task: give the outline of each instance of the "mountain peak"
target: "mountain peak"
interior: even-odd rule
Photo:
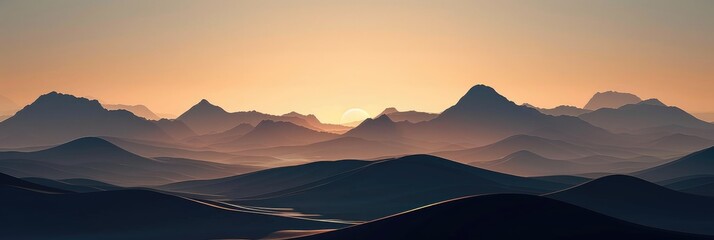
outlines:
[[[394,107],[387,107],[389,108],[385,108],[378,116],[385,115],[393,113],[400,112]]]
[[[211,104],[207,99],[202,99],[200,102],[193,106],[187,111],[176,119],[183,119],[193,117],[197,117],[203,115],[207,115],[224,114],[228,113],[225,110],[218,106]]]
[[[646,105],[663,106],[667,106],[659,100],[655,98],[651,98],[640,102],[638,104]]]
[[[607,91],[605,92],[597,92],[589,101],[584,107],[584,109],[592,110],[596,110],[602,108],[618,108],[625,105],[630,104],[634,104],[638,103],[642,101],[642,99],[635,95],[630,93],[626,93],[613,91]]]

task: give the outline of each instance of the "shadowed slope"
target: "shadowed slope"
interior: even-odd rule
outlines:
[[[318,162],[301,165],[269,169],[241,175],[224,178],[207,180],[199,180],[174,183],[159,187],[164,190],[208,194],[224,196],[230,198],[238,198],[262,195],[285,190],[303,185],[340,174],[373,163],[369,161],[349,160],[343,160],[341,161],[332,161]]]
[[[236,140],[220,144],[214,145],[213,147],[229,149],[263,148],[267,147],[284,146],[302,145],[325,141],[336,138],[339,135],[324,132],[320,132],[293,124],[289,122],[278,122],[267,120],[260,122],[257,126]]]
[[[6,185],[1,185],[0,192],[3,196],[0,200],[0,229],[0,238],[7,239],[179,239],[260,238],[278,230],[293,229],[312,229],[337,228],[343,225],[337,224],[224,209],[208,205],[184,198],[143,190],[126,190],[86,193],[48,194]]]
[[[414,155],[400,158],[383,160],[331,177],[297,187],[248,199],[242,199],[237,201],[249,205],[293,208],[300,212],[321,214],[325,217],[354,220],[369,220],[393,214],[413,208],[453,198],[477,194],[494,193],[539,193],[548,192],[548,189],[562,189],[565,185],[513,176],[476,168],[429,155]]]
[[[142,157],[120,148],[103,139],[102,138],[83,138],[49,149],[33,152],[0,152],[0,168],[5,172],[22,177],[39,177],[55,179],[78,178],[86,178],[99,180],[114,184],[134,186],[139,185],[164,184],[177,181],[221,177],[258,169],[252,167],[222,164],[187,159],[171,158],[150,159]]]
[[[706,238],[664,231],[645,227],[625,222],[565,203],[543,197],[513,194],[497,194],[456,199],[428,206],[360,225],[330,232],[299,238],[303,240],[324,240],[333,239],[337,240],[390,239],[400,240],[415,239],[590,239],[594,240],[609,239],[706,239]]]
[[[608,108],[601,109],[578,116],[582,119],[596,126],[615,132],[624,132],[664,126],[674,125],[692,128],[709,129],[714,128],[714,125],[700,120],[679,108],[670,106],[665,106],[648,103],[641,103],[637,104],[631,104],[620,107],[616,109]]]
[[[714,147],[713,147],[690,154],[679,159],[665,164],[648,169],[633,173],[632,175],[652,181],[659,181],[694,175],[714,175]]]
[[[614,175],[597,179],[572,188],[546,195],[546,196],[593,210],[611,216],[639,224],[670,230],[703,234],[714,235],[714,198],[700,196],[678,192],[637,178],[621,175]]]

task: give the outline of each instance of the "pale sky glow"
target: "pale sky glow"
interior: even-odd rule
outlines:
[[[387,107],[396,107],[401,110],[440,111],[451,105],[475,83],[488,84],[518,103],[527,102],[544,108],[564,104],[582,106],[596,91],[615,90],[635,93],[643,98],[657,97],[666,103],[696,112],[714,111],[714,21],[714,1],[569,1],[198,1],[11,1],[0,1],[0,94],[25,105],[39,95],[54,90],[81,96],[91,96],[110,103],[144,104],[156,112],[178,114],[204,98],[231,111],[254,110],[275,114],[291,112],[313,113],[326,122],[340,122],[345,110],[356,107],[377,114]]]

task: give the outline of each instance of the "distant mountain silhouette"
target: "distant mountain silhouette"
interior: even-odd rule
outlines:
[[[22,177],[38,177],[54,179],[81,178],[88,178],[124,186],[148,185],[165,184],[170,182],[221,177],[229,176],[238,173],[258,170],[253,167],[221,164],[194,160],[172,158],[152,159],[139,156],[118,147],[103,139],[91,138],[83,138],[49,149],[33,152],[0,152],[0,169],[15,176]]]
[[[316,116],[312,114],[306,115],[301,114],[293,111],[289,113],[282,115],[284,117],[297,118],[305,120],[312,128],[310,129],[340,134],[348,131],[351,127],[335,124],[330,124],[322,123]]]
[[[639,97],[633,94],[628,93],[624,93],[612,91],[607,91],[605,92],[597,92],[589,101],[584,107],[584,109],[590,110],[594,111],[603,108],[618,108],[625,105],[630,104],[634,104],[638,103],[642,101]]]
[[[676,125],[686,127],[706,129],[713,129],[714,125],[700,120],[686,112],[676,107],[665,106],[651,103],[631,104],[625,105],[617,109],[607,108],[597,110],[590,113],[583,114],[578,117],[592,124],[612,131],[621,132],[631,131],[641,129],[672,125]]]
[[[161,118],[147,107],[143,105],[134,105],[114,104],[102,104],[103,107],[108,110],[126,110],[131,112],[135,115],[150,120],[160,120]]]
[[[244,123],[223,132],[217,133],[207,134],[193,137],[186,139],[187,142],[200,145],[205,145],[205,146],[234,141],[238,139],[254,129],[254,126]]]
[[[296,125],[289,122],[279,122],[268,120],[264,120],[249,132],[234,141],[213,145],[213,147],[233,149],[263,148],[267,147],[284,146],[290,146],[310,144],[330,140],[338,137],[338,135],[325,132],[320,132]]]
[[[551,133],[561,133],[550,137],[555,138],[594,141],[606,139],[616,139],[609,132],[591,125],[575,117],[563,116],[556,117],[543,114],[536,110],[525,106],[519,106],[497,93],[493,88],[483,85],[476,85],[469,90],[455,105],[445,110],[436,118],[430,121],[418,123],[411,128],[407,137],[417,139],[429,139],[435,141],[445,141],[453,143],[460,143],[465,142],[477,145],[488,144],[512,135],[523,134],[539,131],[547,131]]]
[[[233,128],[241,124],[249,124],[254,126],[258,125],[261,121],[266,120],[290,122],[297,125],[315,130],[321,130],[311,125],[307,121],[300,117],[278,116],[261,113],[256,111],[236,112],[230,113],[204,99],[192,107],[187,111],[177,118],[185,123],[199,135],[219,133]]]
[[[354,160],[344,160],[340,161],[326,161],[316,162],[300,165],[275,168],[234,176],[223,178],[207,180],[197,180],[174,183],[159,187],[159,189],[171,191],[185,192],[224,196],[233,199],[259,196],[276,192],[282,191],[307,184],[359,168],[374,163],[370,161]]]
[[[356,127],[343,134],[343,136],[352,137],[356,137],[365,139],[370,140],[398,140],[402,139],[404,134],[403,132],[405,127],[404,125],[409,123],[396,123],[392,121],[389,115],[382,115],[374,119],[370,118],[365,120]]]
[[[0,238],[7,239],[225,239],[245,238],[257,239],[279,230],[289,229],[304,230],[339,228],[345,226],[340,224],[277,216],[254,212],[233,210],[218,207],[209,203],[145,190],[126,190],[83,193],[48,194],[26,187],[7,184],[8,180],[0,178],[0,210],[0,223],[3,229],[0,233]]]
[[[58,144],[82,137],[89,136],[111,136],[138,139],[148,139],[160,141],[168,141],[172,139],[162,129],[152,122],[134,115],[130,112],[123,110],[110,111],[103,108],[98,101],[79,98],[69,95],[52,92],[41,96],[34,102],[21,110],[12,117],[0,123],[0,145],[7,147],[38,146]]]
[[[166,157],[185,158],[209,161],[222,162],[226,162],[226,160],[237,157],[238,155],[228,153],[220,152],[213,150],[198,148],[192,148],[181,145],[175,145],[156,142],[152,142],[132,140],[109,137],[104,137],[102,138],[118,146],[123,149],[141,156],[150,157]]]
[[[525,135],[516,135],[504,139],[495,143],[480,147],[463,150],[441,152],[435,153],[435,155],[462,162],[471,163],[469,162],[496,160],[519,151],[526,150],[545,157],[553,159],[570,159],[600,154],[596,151],[589,148],[558,140],[553,140],[540,137]]]
[[[491,161],[470,163],[472,165],[494,171],[521,176],[569,175],[597,172],[620,173],[626,173],[651,167],[659,162],[628,161],[628,159],[621,159],[615,158],[611,160],[603,161],[605,157],[593,156],[575,159],[561,160],[549,159],[528,151],[522,150],[509,155],[501,159]]]
[[[633,173],[635,176],[652,181],[658,181],[696,175],[714,175],[714,146],[688,155],[674,161],[648,169]]]
[[[400,112],[395,108],[391,107],[387,108],[374,118],[378,118],[386,114],[391,119],[396,122],[406,121],[408,122],[415,123],[427,121],[431,120],[437,117],[439,114],[414,111],[408,111]]]
[[[370,220],[386,216],[429,204],[458,197],[490,193],[540,193],[555,189],[562,189],[565,185],[498,173],[461,164],[444,159],[427,155],[414,155],[400,158],[383,160],[317,181],[297,187],[250,198],[237,200],[237,203],[255,206],[265,206],[291,208],[304,213],[316,213],[328,218],[355,220]]]
[[[637,104],[642,104],[651,105],[664,107],[668,106],[666,105],[659,100],[655,98],[651,98],[653,99],[648,99],[640,102]]]
[[[644,146],[655,149],[664,149],[677,151],[684,152],[691,152],[700,150],[714,146],[714,140],[711,140],[695,136],[680,134],[677,133],[663,137],[647,143]]]
[[[591,112],[591,110],[583,109],[573,106],[563,105],[550,109],[544,108],[539,108],[529,104],[524,104],[524,106],[530,107],[535,109],[539,111],[544,114],[554,116],[572,116],[576,117],[582,114],[586,113]]]
[[[379,157],[412,154],[424,151],[422,149],[401,143],[385,141],[380,141],[368,140],[352,137],[341,137],[336,139],[300,146],[284,146],[260,149],[247,150],[238,152],[238,154],[260,156],[269,156],[287,159],[333,160],[336,159],[373,159]]]
[[[710,235],[714,234],[714,208],[714,198],[700,196],[682,193],[633,177],[621,175],[614,175],[597,179],[569,189],[547,195],[549,197],[563,201],[621,219],[643,225],[669,230]]]
[[[154,123],[170,136],[175,139],[179,140],[198,135],[185,124],[182,121],[178,120],[160,119],[162,120],[155,121]]]
[[[703,236],[695,236],[655,229],[629,223],[559,201],[537,196],[514,194],[495,194],[460,198],[442,202],[374,221],[351,227],[296,239],[303,240],[325,240],[400,239],[558,239],[590,239],[594,240],[609,239],[708,239]]]

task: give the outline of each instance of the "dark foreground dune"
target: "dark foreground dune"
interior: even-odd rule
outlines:
[[[439,203],[371,222],[339,230],[304,237],[294,238],[302,240],[326,240],[330,239],[349,240],[380,239],[542,239],[591,239],[595,240],[610,239],[712,239],[705,236],[699,236],[661,230],[642,226],[626,222],[559,201],[537,196],[517,194],[496,194],[462,198]]]
[[[184,198],[145,190],[125,190],[83,193],[52,193],[40,192],[30,188],[36,184],[18,184],[12,181],[3,181],[0,186],[0,239],[170,239],[258,239],[280,230],[300,230],[333,229],[345,226],[340,224],[285,217],[249,212],[231,210],[209,205]]]

